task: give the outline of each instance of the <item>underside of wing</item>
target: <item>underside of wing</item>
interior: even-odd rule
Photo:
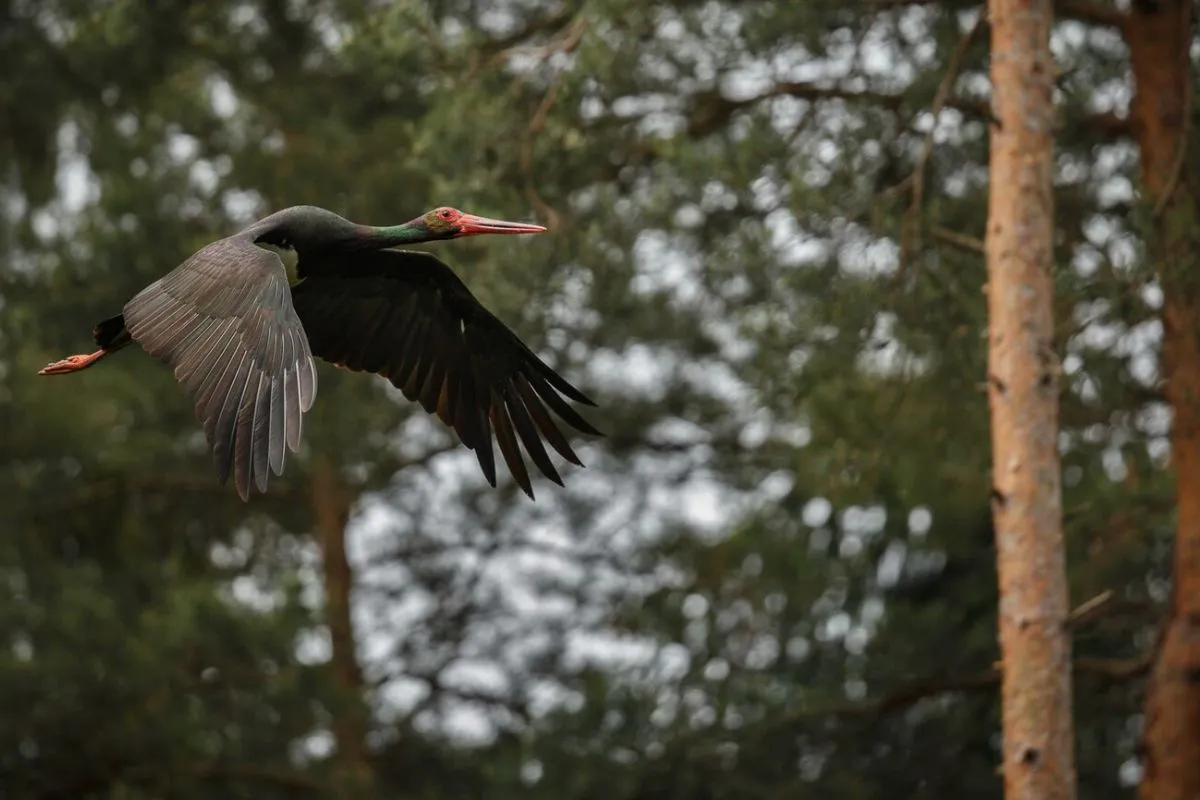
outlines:
[[[335,263],[301,260],[306,279],[293,288],[293,304],[307,332],[314,355],[348,369],[385,375],[406,396],[453,428],[462,443],[476,453],[481,469],[492,487],[497,483],[492,437],[519,486],[532,498],[531,480],[521,453],[521,445],[539,470],[557,484],[563,484],[543,442],[570,462],[583,466],[550,412],[580,432],[601,435],[563,399],[595,406],[594,402],[550,368],[477,301],[450,268],[431,254],[389,250],[359,254]]]
[[[300,446],[303,414],[311,408],[316,389],[315,369],[305,332],[292,306],[286,275],[278,257],[240,236],[213,242],[129,301],[123,312],[131,337],[153,356],[168,364],[193,402],[216,461],[220,482],[225,483],[232,470],[239,495],[247,501],[252,485],[266,492],[269,470],[282,475],[287,448],[296,453]]]

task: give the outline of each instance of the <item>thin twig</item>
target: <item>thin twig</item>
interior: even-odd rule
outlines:
[[[545,17],[532,22],[525,27],[507,36],[492,41],[485,45],[485,49],[494,51],[494,58],[502,60],[523,47],[520,43],[539,34],[553,30],[560,29],[571,21],[572,13],[569,6],[564,6],[564,8]]]
[[[999,685],[1002,675],[1000,668],[993,668],[982,672],[913,681],[872,700],[830,705],[822,708],[805,709],[789,715],[791,720],[829,716],[866,716],[891,713],[905,709],[922,700],[947,694],[985,690]],[[1149,668],[1150,659],[1144,655],[1128,659],[1094,658],[1079,658],[1073,662],[1073,671],[1080,675],[1092,675],[1118,681],[1138,677]]]
[[[556,74],[529,123],[520,156],[520,166],[525,178],[525,192],[530,202],[544,219],[548,228],[556,228],[561,216],[539,194],[534,183],[532,166],[534,141],[544,128],[548,114],[556,99],[561,85],[565,70],[559,70]],[[571,24],[566,36],[554,44],[552,49],[540,51],[544,59],[556,53],[569,54],[577,47],[586,28],[586,19],[580,14]]]
[[[205,765],[184,766],[177,768],[178,772],[203,780],[226,780],[249,781],[271,784],[289,789],[310,792],[319,792],[324,788],[317,778],[286,765],[238,763],[213,763]]]
[[[910,99],[905,92],[886,92],[845,88],[837,85],[805,81],[777,82],[760,93],[743,99],[731,100],[714,91],[700,95],[692,105],[687,128],[689,138],[700,138],[714,133],[737,112],[777,97],[792,97],[808,101],[836,100],[875,106],[894,111],[902,111]],[[1090,129],[1105,138],[1115,140],[1129,135],[1131,130],[1130,120],[1111,111],[1097,113],[1078,118],[1072,125],[1073,129]],[[947,97],[942,107],[956,110],[970,118],[992,124],[997,124],[988,100],[969,97]],[[629,121],[623,118],[614,120],[608,119],[590,123],[592,129],[614,122],[620,124]]]
[[[960,233],[941,226],[936,226],[930,231],[935,238],[968,251],[980,254],[985,253],[985,242],[979,238]]]
[[[1100,26],[1123,28],[1127,20],[1127,14],[1114,7],[1090,0],[1058,0],[1055,4],[1055,13],[1057,17],[1074,20]],[[949,5],[943,0],[879,0],[882,10],[898,10],[916,6]]]
[[[1190,49],[1185,47],[1180,51],[1183,62],[1182,71],[1184,76],[1183,109],[1182,129],[1174,156],[1168,180],[1161,195],[1157,198],[1153,212],[1155,218],[1161,217],[1181,178],[1186,160],[1187,150],[1191,143],[1190,138],[1192,123],[1193,90],[1190,63]],[[1190,30],[1191,26],[1191,3],[1179,3],[1182,30]]]
[[[1058,0],[1055,6],[1056,16],[1096,25],[1113,27],[1123,30],[1128,22],[1128,15],[1114,6],[1105,5],[1091,0]]]
[[[1003,673],[997,666],[972,673],[929,677],[912,681],[869,700],[840,702],[793,710],[780,718],[764,722],[757,734],[762,736],[820,719],[878,717],[901,712],[925,700],[952,694],[979,693],[993,691],[1000,685]],[[1140,677],[1150,668],[1151,658],[1149,653],[1128,659],[1094,658],[1076,658],[1072,666],[1074,674],[1081,676],[1091,676],[1111,682],[1120,682]]]
[[[1068,630],[1076,630],[1102,614],[1112,603],[1116,597],[1115,593],[1111,590],[1107,590],[1088,600],[1069,613],[1064,622],[1064,627]]]
[[[921,151],[914,169],[911,183],[912,191],[911,203],[902,217],[898,276],[903,274],[913,254],[921,249],[920,224],[928,163],[933,151],[935,136],[942,112],[950,98],[953,87],[960,74],[969,47],[977,34],[987,22],[986,7],[980,7],[975,23],[960,39],[948,62],[946,71],[935,94],[931,110],[932,122],[925,135]]]

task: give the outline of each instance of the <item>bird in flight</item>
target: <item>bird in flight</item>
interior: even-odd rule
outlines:
[[[300,448],[303,414],[311,409],[317,387],[314,356],[350,370],[379,374],[454,430],[464,446],[474,451],[487,481],[497,486],[492,435],[515,480],[531,499],[533,492],[518,440],[542,474],[563,485],[542,440],[574,465],[583,466],[549,412],[580,432],[602,435],[562,398],[591,406],[596,404],[542,361],[515,334],[481,304],[449,266],[431,254],[394,247],[482,234],[532,234],[546,231],[542,226],[484,218],[446,207],[436,208],[402,225],[383,227],[355,224],[330,211],[312,206],[295,206],[271,214],[238,233],[209,244],[128,301],[121,314],[101,321],[92,332],[98,351],[64,358],[41,369],[40,375],[63,375],[85,369],[134,342],[170,367],[192,401],[213,453],[222,486],[232,471],[239,496],[247,502],[253,485],[266,492],[269,471],[281,476],[287,451]]]

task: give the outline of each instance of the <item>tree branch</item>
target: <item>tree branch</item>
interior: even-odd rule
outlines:
[[[260,764],[216,763],[180,768],[178,771],[202,780],[246,780],[270,784],[292,790],[319,793],[324,787],[313,777],[290,767]]]
[[[1065,625],[1068,630],[1074,631],[1084,626],[1088,623],[1108,613],[1109,609],[1113,606],[1116,599],[1115,593],[1111,589],[1103,592],[1080,605],[1069,613],[1065,621]]]
[[[1191,141],[1193,93],[1190,64],[1190,51],[1186,50],[1180,54],[1180,72],[1183,82],[1183,105],[1182,122],[1183,130],[1179,138],[1173,159],[1167,184],[1155,203],[1153,213],[1155,218],[1161,217],[1176,189],[1182,174]],[[1191,28],[1191,12],[1187,3],[1179,5],[1180,24],[1185,31]]]
[[[548,33],[560,29],[571,21],[576,14],[570,4],[565,4],[560,10],[541,18],[532,21],[520,29],[508,35],[491,40],[482,49],[486,56],[502,57],[513,48],[540,34]]]
[[[892,111],[902,111],[909,103],[909,96],[904,93],[891,93],[852,89],[809,82],[779,82],[762,93],[746,98],[734,100],[723,97],[717,89],[696,95],[689,114],[687,134],[695,139],[714,133],[728,122],[736,112],[749,108],[767,100],[779,97],[791,97],[810,101],[835,100],[879,106]],[[1090,128],[1108,138],[1119,138],[1130,134],[1131,130],[1129,120],[1112,112],[1103,112],[1069,120],[1072,127]],[[989,101],[984,99],[957,97],[946,97],[942,107],[956,110],[967,117],[989,123],[994,123]]]
[[[982,255],[985,251],[985,245],[982,239],[957,232],[941,226],[933,227],[931,232],[935,238],[967,251]]]
[[[793,729],[817,720],[830,720],[836,718],[872,718],[901,712],[924,700],[951,694],[977,693],[995,691],[1000,685],[1002,672],[994,666],[989,669],[957,675],[942,675],[913,680],[875,698],[863,701],[843,701],[796,709],[779,717],[765,720],[752,729],[742,729],[740,739],[744,743],[753,738],[758,739],[775,734],[794,735]],[[1139,677],[1147,672],[1152,662],[1152,651],[1131,659],[1079,658],[1072,663],[1075,675],[1096,677],[1113,684]],[[696,730],[679,736],[672,744],[672,750],[685,751],[703,744],[702,739],[708,732],[704,730]]]
[[[980,8],[975,23],[960,39],[951,55],[944,75],[935,94],[931,110],[932,122],[925,136],[911,179],[911,201],[902,218],[899,251],[899,263],[896,274],[898,279],[903,276],[914,252],[921,251],[920,217],[923,203],[928,162],[933,152],[935,135],[942,111],[950,97],[954,85],[960,73],[968,50],[976,35],[984,28],[987,19],[986,8]]]
[[[1101,26],[1123,28],[1127,18],[1126,14],[1114,7],[1095,0],[1057,0],[1055,7],[1056,16],[1061,19],[1066,19]],[[949,10],[967,10],[972,6],[968,3],[951,2],[948,0],[878,0],[880,10],[896,10],[909,7],[945,6]]]
[[[948,694],[988,691],[1000,685],[1002,674],[996,667],[986,670],[961,675],[932,677],[912,681],[870,700],[836,703],[797,710],[777,722],[776,726],[784,726],[816,718],[878,716],[902,711],[923,700]],[[1147,671],[1151,662],[1150,653],[1130,659],[1082,658],[1074,660],[1073,671],[1080,676],[1088,675],[1101,678],[1111,682],[1118,682],[1139,677]]]
[[[565,72],[559,70],[543,97],[528,126],[520,154],[520,166],[525,178],[525,193],[530,202],[542,215],[546,221],[547,227],[554,228],[558,226],[560,215],[541,196],[534,183],[533,159],[534,142],[544,128],[548,114],[556,99]],[[568,54],[576,48],[582,37],[586,27],[586,18],[580,14],[572,21],[565,37],[546,46],[542,51],[542,57],[546,58],[556,53]]]
[[[272,486],[272,493],[261,498],[252,508],[239,501],[235,493],[212,477],[198,477],[161,475],[157,476],[133,476],[98,479],[45,503],[31,503],[29,513],[32,518],[39,519],[85,510],[120,496],[135,493],[158,495],[186,496],[190,498],[211,498],[211,503],[227,505],[233,512],[259,513],[265,511],[267,506],[273,509],[285,504],[291,504],[305,495],[301,486],[293,481],[278,479]]]
[[[1101,26],[1114,27],[1123,30],[1128,18],[1126,14],[1114,7],[1090,0],[1057,0],[1054,13],[1060,18]]]

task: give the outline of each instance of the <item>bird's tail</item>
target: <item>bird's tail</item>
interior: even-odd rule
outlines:
[[[101,349],[111,352],[128,345],[132,340],[126,327],[123,314],[111,317],[100,322],[93,328],[93,337],[95,342]]]

